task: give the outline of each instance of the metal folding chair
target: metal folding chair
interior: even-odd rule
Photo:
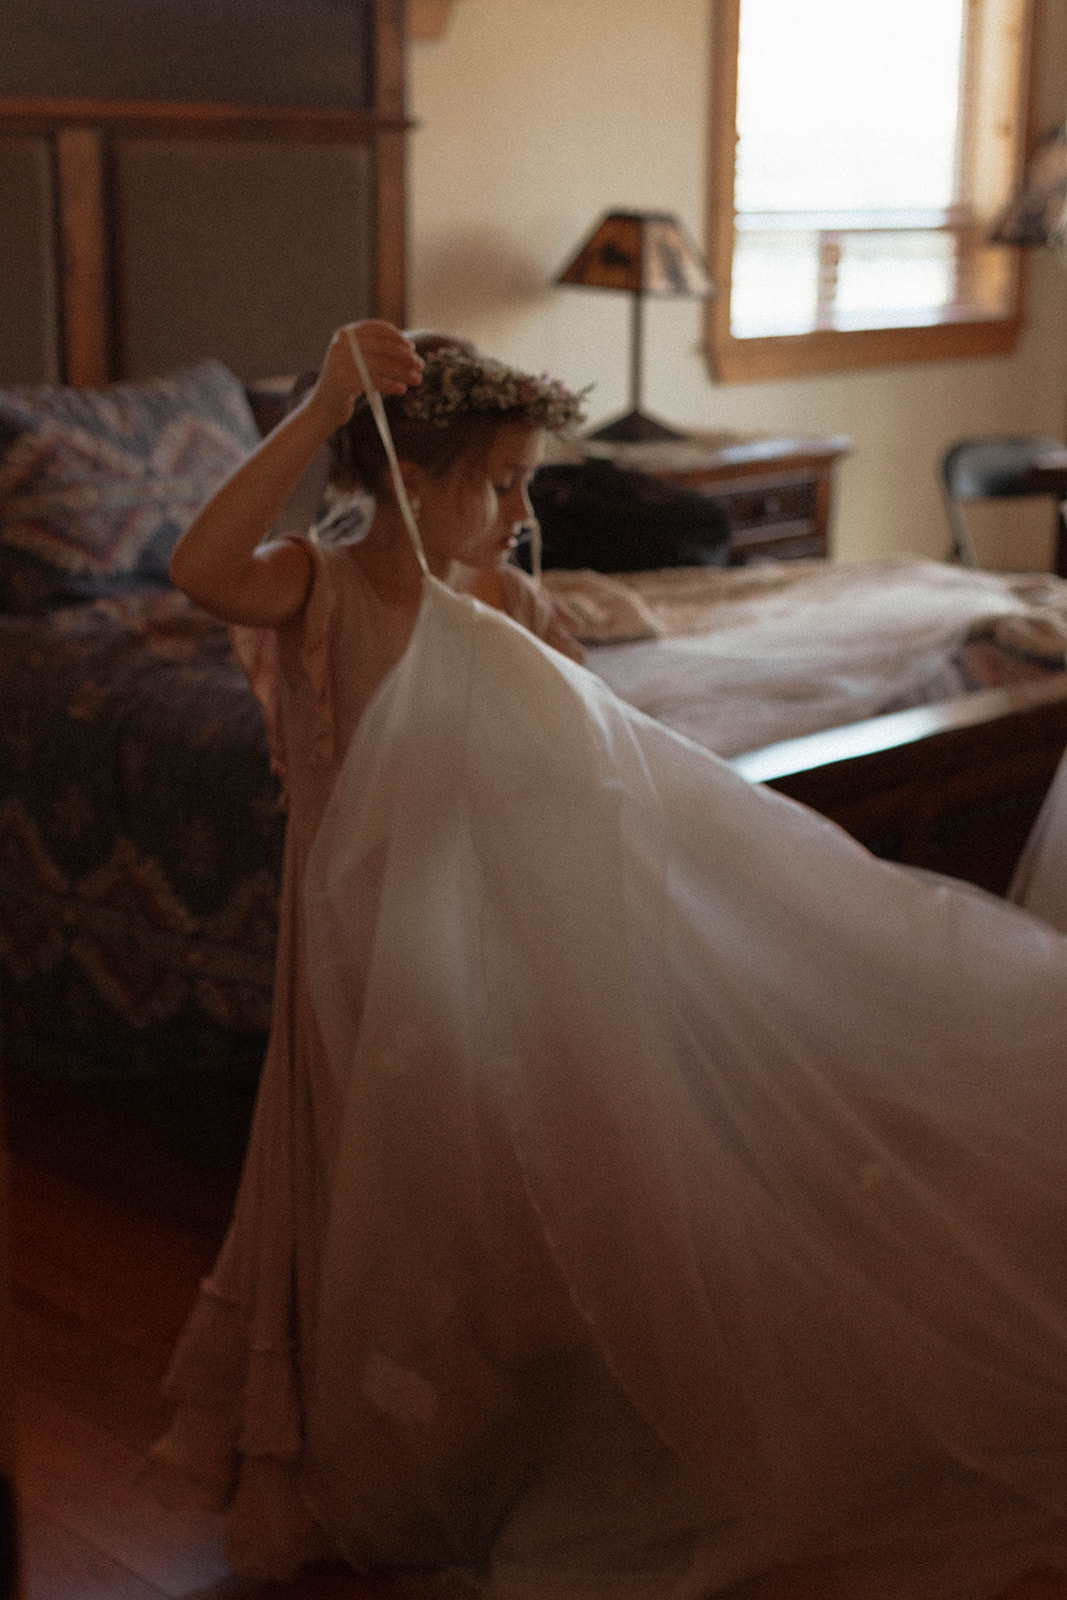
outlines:
[[[960,440],[946,452],[942,462],[942,485],[945,507],[952,534],[951,558],[957,558],[965,565],[977,568],[979,564],[970,531],[961,508],[965,503],[991,499],[1049,496],[1053,492],[1048,485],[1035,482],[1030,473],[1039,457],[1064,450],[1061,441],[1045,436],[993,436]]]

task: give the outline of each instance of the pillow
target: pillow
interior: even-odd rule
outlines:
[[[160,379],[117,384],[96,390],[55,387],[0,388],[0,611],[35,615],[57,605],[168,587],[167,566],[175,542],[202,503],[257,443],[260,436],[241,382],[219,362],[209,360]]]
[[[555,568],[543,572],[543,586],[570,612],[575,624],[575,636],[584,643],[618,643],[663,638],[668,632],[667,626],[640,595],[623,581],[591,570]]]
[[[724,508],[710,496],[641,471],[621,468],[606,460],[591,458],[578,463],[547,464],[538,470],[530,486],[530,498],[542,530],[542,564],[547,567],[615,572],[641,571],[673,566],[726,566],[729,560],[730,524]]]

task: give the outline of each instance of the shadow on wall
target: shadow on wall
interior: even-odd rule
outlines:
[[[475,311],[480,329],[493,322],[510,323],[518,311],[527,311],[548,299],[552,287],[543,263],[512,243],[498,231],[484,226],[436,235],[422,243],[416,268],[413,299],[419,308],[420,326],[461,333]]]

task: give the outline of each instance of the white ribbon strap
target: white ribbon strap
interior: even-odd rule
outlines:
[[[402,477],[388,421],[381,396],[370,375],[364,356],[354,332],[349,328],[345,330],[349,347],[363,386],[364,392],[385,451],[400,512],[410,537],[423,576],[429,576],[429,569],[421,538]]]

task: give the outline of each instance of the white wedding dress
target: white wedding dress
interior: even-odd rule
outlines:
[[[1027,1569],[1067,1564],[1067,938],[1022,908],[877,861],[829,822],[739,777],[715,757],[621,703],[599,682],[498,614],[427,579],[415,635],[354,734],[311,850],[305,882],[308,972],[340,1116],[313,1342],[304,1353],[302,1493],[334,1545],[359,1566],[461,1570],[495,1596],[705,1596],[781,1563],[823,1574],[815,1592],[858,1600],[941,1600],[988,1596]],[[1038,878],[1056,877],[1055,827],[1048,825]]]

